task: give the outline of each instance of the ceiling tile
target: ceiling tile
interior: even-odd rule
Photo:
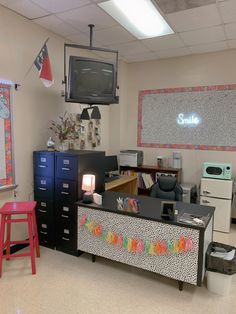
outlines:
[[[220,8],[221,13],[223,20],[224,23],[229,23],[236,22],[236,0],[232,0],[228,1],[220,2],[219,6]]]
[[[0,4],[1,4],[14,11],[28,18],[28,19],[32,19],[47,15],[50,13],[48,11],[43,9],[37,5],[28,0],[0,0]]]
[[[212,42],[222,41],[226,39],[225,36],[224,31],[222,26],[216,26],[209,28],[201,29],[193,31],[185,32],[179,34],[185,43],[185,44],[189,46],[201,44]]]
[[[73,34],[74,34],[79,31],[77,30],[70,25],[64,22],[57,17],[53,15],[52,15],[45,17],[36,19],[34,22],[37,24],[38,24],[47,29],[48,29],[61,36],[67,36]]]
[[[233,24],[227,24],[226,23],[225,28],[227,39],[236,39],[236,23],[231,23]]]
[[[67,38],[70,42],[71,41],[76,44],[81,45],[89,46],[90,44],[90,38],[89,34],[85,34],[78,31],[77,32],[77,33],[72,35],[66,36],[66,40]],[[98,47],[102,46],[100,45],[102,44],[93,39],[93,46]]]
[[[66,11],[80,7],[90,3],[92,2],[89,0],[46,0],[30,0],[33,2],[38,5],[42,8],[52,13],[57,13],[61,12]]]
[[[136,38],[133,36],[123,28],[120,26],[115,26],[109,28],[96,31],[96,29],[95,28],[94,34],[94,38],[102,43],[107,46],[108,45],[119,43],[126,43],[130,41],[134,41]]]
[[[167,20],[174,31],[179,32],[187,31],[218,25],[222,24],[221,23],[221,19],[216,6],[217,5],[213,4],[207,6],[196,8],[169,14],[166,15]]]
[[[125,60],[127,60],[128,63],[137,62],[147,61],[152,60],[156,60],[157,58],[155,54],[156,53],[148,52],[150,53],[145,53],[133,55],[122,55]]]
[[[79,30],[82,31],[86,31],[88,28],[88,24],[93,24],[95,25],[95,29],[100,29],[112,26],[117,25],[117,23],[101,9],[95,4],[92,4],[87,6],[72,10],[62,13],[56,14],[59,18],[75,27]]]
[[[190,46],[189,48],[192,53],[206,53],[216,51],[224,50],[228,48],[227,46],[227,42],[225,41],[219,41],[221,42],[208,43],[201,45]]]
[[[184,10],[191,9],[196,7],[205,6],[209,4],[215,3],[215,0],[174,0],[176,1],[170,0],[155,0],[155,1],[162,11],[166,14]]]
[[[149,51],[140,41],[132,41],[134,42],[129,42],[126,44],[118,44],[108,45],[107,47],[111,49],[117,49],[119,53],[119,54],[123,55],[122,54],[132,55],[133,54],[141,54],[145,53]]]
[[[142,43],[151,50],[155,51],[158,50],[168,49],[179,48],[184,46],[184,44],[182,40],[179,36],[178,34],[173,34],[164,36],[161,37],[157,37],[152,39],[148,39],[142,40]]]
[[[160,59],[161,58],[166,58],[177,57],[181,56],[190,55],[191,53],[191,52],[188,48],[184,47],[183,48],[173,49],[163,50],[155,52],[156,57]]]
[[[236,48],[236,39],[234,40],[229,40],[227,41],[230,48]]]

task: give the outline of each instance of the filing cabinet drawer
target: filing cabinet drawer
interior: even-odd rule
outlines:
[[[53,177],[54,175],[54,152],[34,152],[34,156],[33,154],[34,160],[34,171],[35,175],[42,176]]]
[[[73,255],[77,255],[77,231],[75,230],[73,230],[66,226],[60,226],[57,231],[56,245],[56,249]]]
[[[39,244],[42,245],[52,248],[55,246],[55,238],[54,240],[55,231],[54,224],[52,223],[48,223],[47,220],[41,219],[40,220],[37,216],[37,224],[39,240]]]
[[[74,181],[65,180],[61,179],[56,179],[56,199],[65,203],[72,203],[76,202],[78,198],[77,183]]]
[[[75,204],[65,204],[61,203],[57,205],[56,216],[57,221],[59,224],[61,220],[62,221],[65,223],[71,222],[75,222],[77,219],[77,209]]]
[[[53,222],[54,218],[54,203],[53,201],[43,200],[39,200],[41,201],[37,201],[36,210],[36,214],[38,218],[38,219],[43,219],[48,221],[49,222]]]
[[[37,176],[35,177],[34,188],[35,198],[38,199],[48,199],[53,200],[54,198],[54,178]]]
[[[78,158],[71,156],[57,156],[56,159],[56,177],[59,178],[74,180],[76,180],[78,175]]]

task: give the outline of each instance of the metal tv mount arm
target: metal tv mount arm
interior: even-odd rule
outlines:
[[[116,81],[117,83],[117,78],[118,60],[118,50],[107,49],[93,46],[93,28],[96,26],[93,24],[89,24],[88,26],[90,29],[90,46],[71,44],[64,44],[64,79],[61,84],[65,84],[65,101],[67,101],[67,97],[68,93],[67,88],[67,76],[66,61],[67,57],[66,52],[67,54],[67,48],[74,48],[90,50],[95,51],[100,51],[105,52],[112,53],[116,54],[116,59],[115,68],[116,74],[115,72],[116,77]],[[116,86],[117,89],[119,89],[119,86]]]

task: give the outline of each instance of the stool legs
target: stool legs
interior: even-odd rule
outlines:
[[[29,235],[30,251],[31,260],[32,274],[36,274],[35,258],[34,251],[34,244],[33,227],[33,215],[31,214],[27,214],[28,216],[28,223]]]
[[[36,248],[36,256],[39,257],[40,257],[40,253],[39,244],[38,235],[37,226],[36,219],[35,210],[33,213],[33,221],[34,237],[34,244]]]
[[[7,215],[7,233],[6,248],[6,255],[9,256],[10,256],[10,245],[11,229],[11,225],[10,218],[11,220],[11,215]],[[8,260],[11,258],[9,257],[6,259]]]
[[[5,220],[6,216],[4,215],[3,214],[1,218],[0,235],[0,278],[2,275],[2,266],[3,254],[4,244],[4,240],[5,224]]]

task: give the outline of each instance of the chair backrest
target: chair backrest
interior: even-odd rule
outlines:
[[[160,176],[156,183],[152,186],[150,196],[153,197],[159,198],[176,201],[182,201],[183,190],[181,186],[177,183],[176,177],[170,176]]]

